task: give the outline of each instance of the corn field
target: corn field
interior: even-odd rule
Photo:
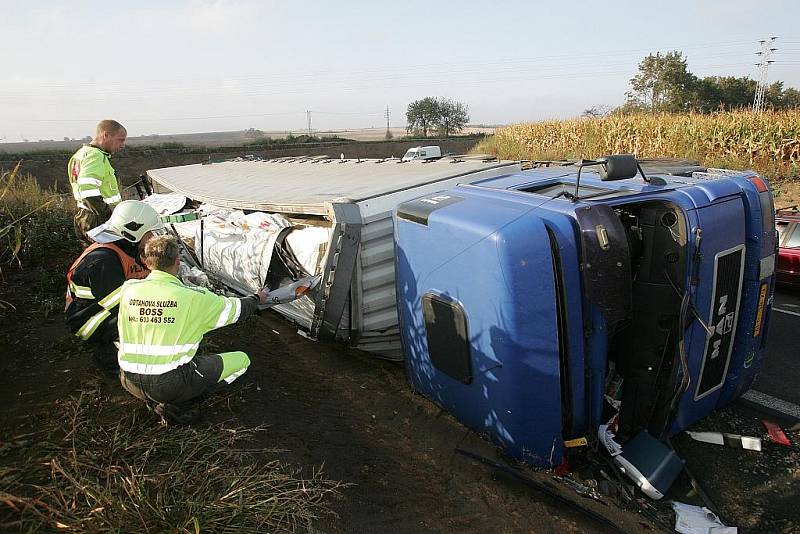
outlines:
[[[583,158],[590,159],[607,154],[630,153],[642,158],[671,157],[697,159],[705,166],[755,170],[773,182],[800,177],[800,109],[757,113],[746,111],[721,112],[709,114],[635,114],[560,121],[556,120],[509,126],[498,130],[493,137],[486,139],[475,148],[475,152],[490,152],[502,158],[538,160]]]

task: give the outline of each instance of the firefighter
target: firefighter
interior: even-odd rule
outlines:
[[[68,269],[65,317],[72,332],[81,339],[92,344],[94,348],[93,360],[101,370],[109,374],[118,374],[116,341],[117,337],[116,308],[121,287],[126,279],[145,277],[149,272],[140,261],[139,257],[143,247],[155,232],[162,230],[163,226],[157,213],[150,205],[140,201],[129,200],[119,203],[106,223],[89,231],[95,242],[83,251]]]
[[[78,208],[74,220],[74,226],[77,237],[86,245],[92,244],[87,238],[87,231],[107,221],[110,217],[114,206],[121,201],[118,181],[110,161],[112,155],[124,147],[127,136],[125,128],[115,120],[103,120],[97,126],[95,135],[90,144],[82,146],[70,159],[68,165],[68,177]]]
[[[242,298],[221,296],[205,289],[185,286],[176,276],[180,263],[178,239],[170,235],[161,235],[149,240],[144,250],[144,261],[151,272],[145,279],[128,281],[123,285],[118,314],[120,379],[124,388],[137,398],[148,402],[161,417],[163,423],[190,424],[199,418],[198,404],[200,399],[208,395],[218,383],[231,383],[246,371],[251,361],[244,352],[229,352],[218,354],[196,354],[205,333],[243,320],[256,311],[259,303],[267,304],[267,292],[263,288],[253,295]]]

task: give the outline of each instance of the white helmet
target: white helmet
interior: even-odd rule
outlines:
[[[107,243],[123,239],[135,243],[139,242],[147,232],[163,230],[164,226],[158,214],[152,206],[145,202],[133,200],[121,201],[115,208],[109,220],[105,223],[86,232],[90,238],[99,243]]]

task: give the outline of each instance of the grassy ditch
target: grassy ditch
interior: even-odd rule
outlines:
[[[308,529],[317,518],[329,514],[328,500],[337,494],[340,484],[326,479],[316,470],[305,478],[278,461],[269,459],[276,451],[246,448],[255,434],[268,431],[263,428],[244,429],[213,426],[206,428],[162,428],[140,403],[133,399],[125,402],[113,401],[101,394],[99,388],[88,388],[67,400],[59,401],[38,423],[36,432],[3,437],[0,453],[0,529],[31,531],[59,529],[68,532],[222,532],[291,531]]]
[[[494,136],[484,140],[475,148],[474,152],[489,152],[508,159],[550,160],[580,158],[592,158],[607,154],[632,153],[640,157],[674,157],[695,159],[710,167],[753,169],[773,181],[800,179],[800,109],[759,113],[747,111],[720,112],[709,114],[615,114],[607,117],[558,121],[548,121],[515,125],[497,130]]]
[[[80,250],[72,226],[74,202],[69,194],[63,196],[41,188],[32,176],[21,174],[18,168],[0,175],[0,325],[0,351],[4,368],[31,391],[25,393],[42,399],[33,410],[15,395],[4,392],[7,403],[0,429],[0,531],[29,532],[248,532],[308,530],[316,519],[331,514],[329,504],[343,485],[325,479],[317,468],[303,474],[279,461],[279,451],[258,447],[270,431],[264,428],[247,428],[216,425],[193,428],[163,428],[141,402],[126,395],[110,397],[93,379],[76,376],[75,395],[52,400],[51,388],[68,377],[56,371],[53,362],[76,349],[75,361],[88,360],[90,349],[69,336],[53,344],[53,336],[65,330],[56,327],[64,303],[65,269]]]
[[[77,241],[72,226],[72,220],[75,204],[70,195],[59,194],[54,191],[43,189],[31,174],[20,173],[18,164],[14,169],[0,174],[0,274],[4,265],[14,264],[21,269],[34,264],[50,266],[53,258],[60,258],[76,249]]]

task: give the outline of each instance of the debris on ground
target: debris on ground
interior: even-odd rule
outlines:
[[[682,502],[673,501],[672,505],[676,515],[675,531],[681,534],[736,534],[738,530],[737,527],[728,527],[724,525],[714,513],[707,508],[681,503]]]
[[[762,420],[762,423],[767,430],[770,437],[773,442],[782,445],[786,446],[791,447],[792,445],[790,441],[786,435],[781,427],[777,424],[773,422],[765,420]]]
[[[761,439],[756,437],[752,437],[720,432],[707,432],[687,431],[688,435],[695,440],[698,441],[712,444],[723,445],[730,447],[756,451],[761,451]]]

